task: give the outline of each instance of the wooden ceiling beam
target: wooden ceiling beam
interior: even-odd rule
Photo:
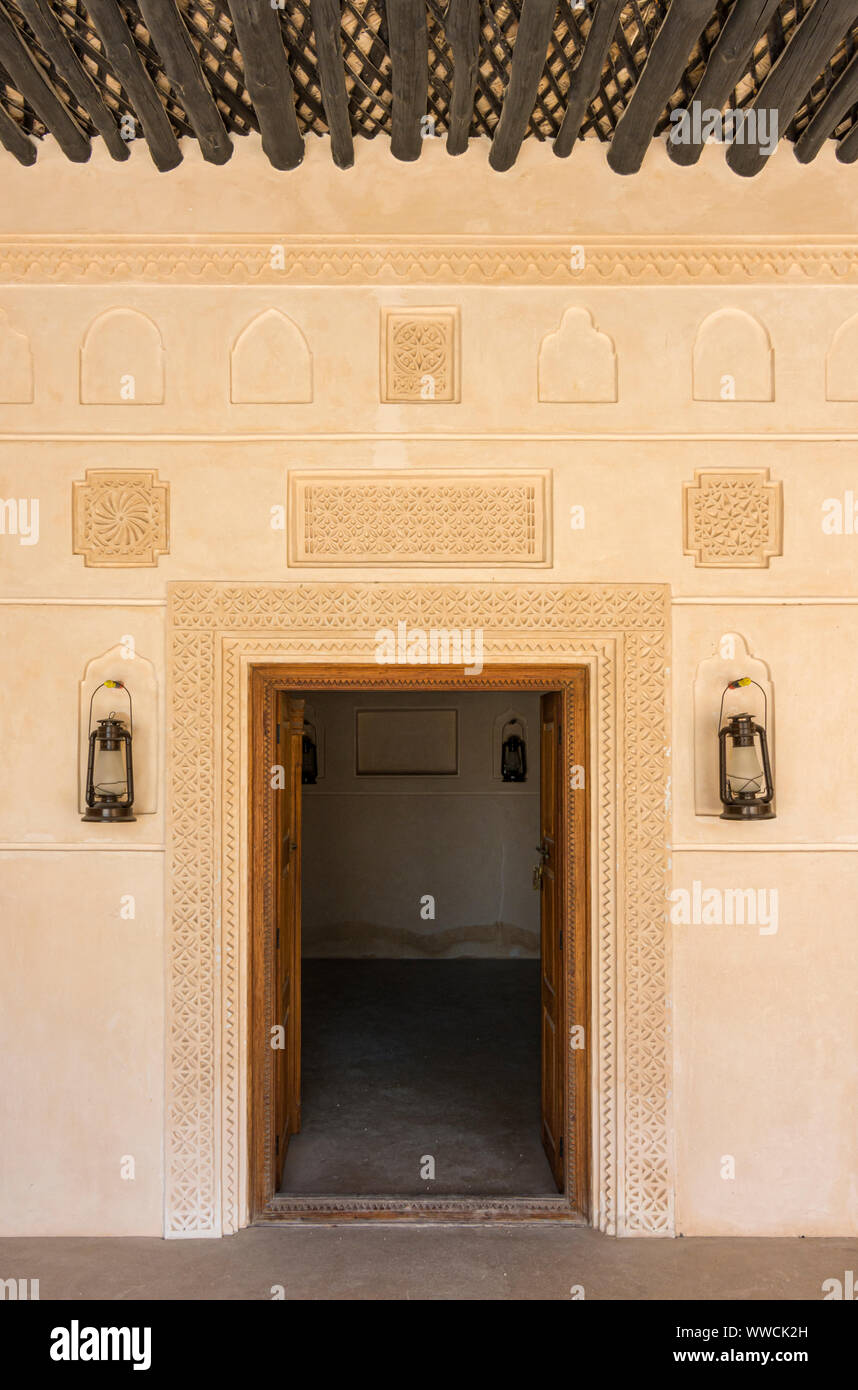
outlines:
[[[858,157],[858,124],[854,124],[843,138],[838,142],[835,153],[838,160],[843,163],[853,163]]]
[[[18,8],[52,63],[56,71],[63,79],[100,134],[112,158],[118,161],[126,160],[130,153],[128,143],[122,139],[116,118],[103,101],[97,88],[69,42],[68,29],[59,21],[47,0],[17,0]]]
[[[750,109],[767,111],[770,127],[778,136],[785,131],[809,89],[831,55],[834,48],[855,18],[855,0],[818,0],[794,31],[790,40],[767,75]],[[727,163],[732,170],[743,177],[753,177],[764,167],[768,157],[760,141],[749,142],[735,137],[727,153]]]
[[[816,157],[827,139],[852,106],[858,102],[858,54],[856,54],[846,68],[804,130],[794,146],[795,157],[802,163],[809,163]],[[837,152],[840,157],[841,140]]]
[[[426,5],[423,0],[387,0],[386,10],[392,73],[391,152],[400,161],[413,161],[419,158],[423,141],[422,119],[426,114],[428,83],[428,46]]]
[[[737,0],[711,52],[703,75],[695,91],[693,101],[702,111],[713,110],[721,111],[746,72],[755,46],[779,5],[781,0]],[[686,139],[681,142],[667,139],[668,156],[678,164],[688,167],[698,161],[705,142]]]
[[[0,106],[0,142],[22,165],[31,166],[37,161],[37,148],[35,142],[28,137],[18,124],[7,112],[4,107]]]
[[[680,4],[672,4],[665,16],[652,44],[642,71],[616,127],[608,149],[607,158],[610,167],[617,173],[625,175],[636,173],[640,168],[659,119],[671,96],[680,84],[690,53],[712,15],[712,0],[683,0]]]
[[[132,34],[115,0],[86,0],[86,7],[104,48],[105,56],[128,96],[156,167],[163,172],[176,167],[182,160],[181,150],[160,96],[143,65]]]
[[[20,93],[44,123],[68,158],[75,162],[86,162],[91,156],[90,139],[73,118],[43,70],[37,63],[24,43],[19,31],[2,3],[0,3],[0,60]]]
[[[339,168],[348,168],[354,164],[354,147],[345,77],[344,56],[340,37],[341,19],[341,0],[310,0],[310,12],[313,25],[321,91],[330,136],[332,158]]]
[[[475,97],[479,73],[480,19],[479,0],[449,0],[445,23],[445,31],[451,46],[454,66],[452,95],[446,147],[448,154],[457,155],[466,152],[474,111]]]
[[[272,6],[269,0],[228,0],[243,63],[246,85],[259,122],[263,149],[275,169],[288,170],[297,167],[303,161],[304,145],[295,110],[294,90],[284,45],[278,9]]]
[[[498,123],[493,135],[488,164],[495,170],[501,172],[511,168],[515,162],[527,129],[528,122],[533,111],[539,84],[543,72],[557,8],[556,0],[523,0],[519,23],[512,55],[509,78]]]
[[[233,147],[203,71],[202,65],[183,19],[173,0],[139,0],[141,15],[164,66],[164,70],[174,87],[197,137],[205,161],[220,165],[226,163],[232,155]]]
[[[555,155],[565,158],[569,156],[579,135],[588,108],[598,89],[602,72],[626,0],[602,0],[596,8],[583,53],[572,75],[566,109],[560,129],[552,147]]]

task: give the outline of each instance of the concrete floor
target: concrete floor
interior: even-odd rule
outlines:
[[[557,1194],[540,1139],[539,962],[534,960],[307,960],[303,964],[302,1025],[302,1131],[290,1140],[282,1191],[292,1194],[381,1196],[418,1195],[532,1196]],[[430,1154],[435,1160],[435,1180],[421,1179],[421,1159]]]
[[[858,1239],[612,1239],[581,1228],[532,1224],[486,1228],[360,1226],[255,1228],[221,1240],[165,1241],[154,1239],[0,1239],[0,1277],[39,1278],[41,1300],[269,1300],[275,1285],[283,1285],[286,1300],[569,1300],[572,1286],[582,1286],[586,1300],[822,1300],[822,1281],[858,1269]]]

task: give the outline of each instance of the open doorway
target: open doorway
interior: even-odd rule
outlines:
[[[252,758],[251,1185],[255,1219],[298,1219],[323,1213],[448,1216],[564,1216],[580,1220],[588,1216],[587,919],[587,794],[586,669],[486,672],[479,678],[410,670],[406,680],[375,671],[321,676],[311,669],[255,668],[252,674]]]

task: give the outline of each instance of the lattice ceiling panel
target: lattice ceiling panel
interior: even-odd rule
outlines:
[[[399,158],[418,158],[420,138],[446,135],[452,152],[460,152],[471,138],[490,138],[494,167],[509,168],[525,138],[556,142],[555,153],[568,154],[578,138],[593,137],[616,147],[608,159],[620,173],[639,167],[641,144],[672,128],[671,113],[703,97],[739,111],[764,106],[777,112],[779,135],[798,142],[798,157],[809,158],[832,136],[845,163],[858,156],[858,5],[836,0],[644,0],[623,4],[605,0],[411,0],[298,0],[74,0],[0,0],[0,141],[25,164],[33,162],[39,140],[52,133],[72,159],[85,158],[87,141],[103,136],[117,159],[124,154],[116,140],[146,139],[160,169],[181,160],[180,138],[199,138],[205,157],[223,163],[232,137],[260,130],[265,150],[277,168],[299,164],[305,134],[329,135],[337,164],[353,162],[355,137],[390,136]],[[749,156],[734,165],[740,173],[756,172],[762,163]]]

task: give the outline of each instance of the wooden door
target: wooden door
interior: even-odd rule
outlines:
[[[564,1188],[565,1070],[565,1050],[563,1044],[564,995],[563,906],[562,866],[559,859],[562,842],[560,819],[562,812],[562,693],[554,692],[540,696],[540,864],[537,875],[541,896],[541,1126],[543,1144],[559,1191]]]
[[[277,696],[276,765],[281,770],[274,781],[274,855],[275,875],[274,898],[274,1025],[279,1025],[274,1052],[274,1123],[273,1127],[275,1190],[280,1188],[289,1137],[301,1129],[301,782],[304,701],[281,692]]]

